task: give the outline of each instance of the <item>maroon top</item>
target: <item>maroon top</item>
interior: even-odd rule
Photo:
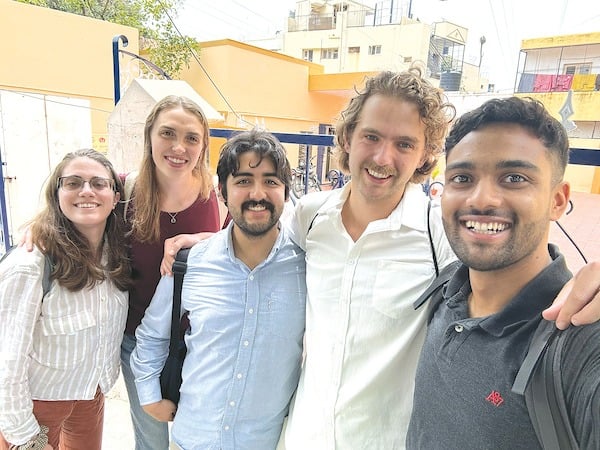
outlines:
[[[217,198],[213,189],[207,201],[197,200],[188,208],[177,213],[175,217],[175,223],[171,223],[171,216],[165,212],[161,211],[160,216],[160,240],[153,243],[141,243],[135,239],[131,240],[130,258],[132,262],[134,285],[129,292],[129,309],[126,326],[125,333],[133,335],[137,327],[141,322],[143,315],[151,300],[160,278],[160,264],[163,256],[165,240],[179,234],[192,234],[202,232],[219,232],[219,211]],[[128,208],[128,216],[135,207],[132,200]]]

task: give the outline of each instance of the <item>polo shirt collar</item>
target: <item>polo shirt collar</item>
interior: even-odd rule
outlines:
[[[485,331],[492,335],[499,337],[510,333],[519,323],[529,321],[540,315],[542,310],[549,306],[564,285],[572,276],[566,265],[565,258],[554,244],[548,244],[548,250],[553,261],[546,267],[521,290],[504,309],[497,313],[480,320],[479,326]],[[444,296],[449,302],[466,302],[470,289],[468,278],[468,268],[462,264],[447,286]]]

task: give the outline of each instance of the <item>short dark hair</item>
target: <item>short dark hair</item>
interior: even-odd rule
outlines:
[[[227,191],[226,182],[229,175],[235,175],[239,170],[239,158],[241,154],[248,152],[252,152],[256,153],[259,159],[256,165],[258,166],[266,156],[274,163],[277,178],[281,180],[285,186],[285,199],[288,199],[291,181],[291,171],[289,162],[286,155],[286,152],[279,140],[271,133],[263,130],[253,129],[235,134],[221,147],[219,160],[217,166],[217,174],[221,192],[224,200],[227,201]]]
[[[554,173],[552,178],[554,184],[562,181],[569,157],[569,145],[567,133],[561,123],[551,115],[540,101],[527,97],[510,97],[501,99],[490,99],[477,108],[462,115],[453,126],[446,140],[445,151],[448,156],[453,148],[469,133],[488,125],[498,123],[517,124],[527,129],[535,135],[551,153]]]

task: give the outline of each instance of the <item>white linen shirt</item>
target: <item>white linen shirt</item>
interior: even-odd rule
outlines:
[[[416,366],[426,330],[427,308],[413,309],[413,303],[436,276],[427,230],[427,199],[420,185],[409,184],[401,201],[388,218],[371,222],[355,243],[344,228],[341,218],[342,207],[350,191],[351,182],[342,189],[303,196],[297,207],[294,236],[298,244],[306,250],[307,268],[307,317],[305,339],[306,358],[295,398],[280,447],[290,450],[363,449],[390,450],[403,449],[411,412]],[[447,241],[441,224],[439,207],[433,207],[430,220],[435,249],[440,269],[456,258]]]
[[[6,440],[14,444],[23,444],[39,432],[38,423],[32,412],[32,400],[93,400],[98,387],[105,393],[113,386],[119,374],[120,346],[125,325],[128,301],[127,292],[119,291],[111,281],[98,282],[93,288],[72,292],[53,281],[50,290],[42,302],[42,284],[44,256],[38,249],[28,253],[24,248],[16,248],[0,266],[0,429]]]

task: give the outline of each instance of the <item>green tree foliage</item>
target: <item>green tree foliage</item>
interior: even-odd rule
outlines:
[[[136,28],[140,31],[141,40],[140,48],[148,51],[151,61],[172,76],[177,75],[184,66],[189,67],[190,48],[197,50],[197,43],[193,38],[180,35],[171,21],[175,16],[176,8],[181,5],[182,0],[16,0],[20,2],[81,15]]]

